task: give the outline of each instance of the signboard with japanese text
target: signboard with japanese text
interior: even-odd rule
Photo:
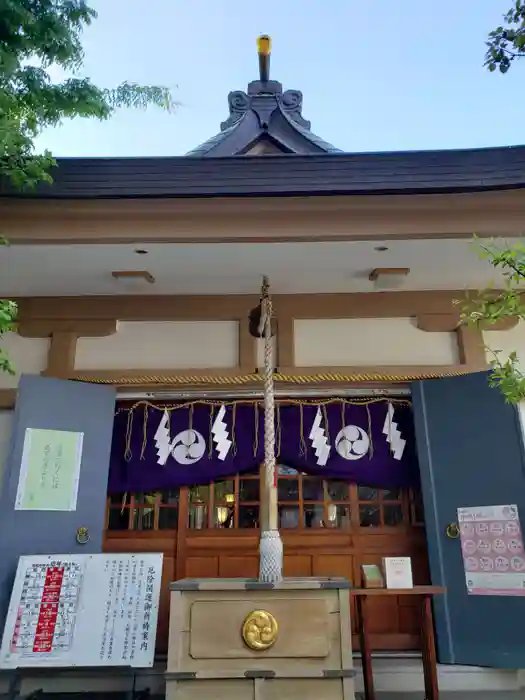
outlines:
[[[525,596],[525,556],[523,539],[517,505],[504,506],[467,507],[458,509],[458,519],[468,595]]]
[[[38,429],[30,429],[25,430],[24,442],[19,480],[14,510],[72,511],[76,511],[84,434],[75,432]]]
[[[0,668],[5,669],[40,667],[88,667],[111,666],[148,667],[153,665],[163,559],[162,554],[117,554],[30,556],[20,556],[0,651]]]

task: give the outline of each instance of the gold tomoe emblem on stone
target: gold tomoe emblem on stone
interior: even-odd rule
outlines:
[[[263,610],[256,610],[249,613],[245,619],[242,626],[242,636],[245,643],[250,649],[258,651],[268,649],[275,643],[278,633],[278,623],[272,614]]]

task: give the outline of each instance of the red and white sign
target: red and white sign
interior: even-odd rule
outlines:
[[[475,595],[525,596],[525,552],[517,505],[512,505],[458,508],[458,517],[461,544],[468,594]]]
[[[53,645],[53,639],[57,622],[62,583],[64,575],[64,567],[50,567],[46,570],[45,579],[33,643],[33,653],[48,653],[52,651]]]
[[[16,618],[10,646],[10,653],[25,656],[47,654],[68,650],[71,645],[74,629],[82,576],[82,567],[76,562],[51,560],[47,563],[39,562],[29,563],[23,574]]]
[[[47,555],[24,556],[20,557],[0,649],[0,669],[9,669],[39,667],[87,667],[108,666],[149,667],[153,666],[163,557],[160,553],[135,554]]]

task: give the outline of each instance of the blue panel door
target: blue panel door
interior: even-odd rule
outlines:
[[[19,384],[9,456],[7,460],[0,500],[0,631],[2,628],[18,558],[22,554],[95,553],[101,552],[105,518],[107,485],[116,393],[113,388],[37,376],[23,375]],[[46,511],[14,510],[19,479],[25,433],[27,428],[48,429],[83,433],[83,445],[76,511]],[[80,544],[75,540],[78,527],[87,527],[91,539],[85,544]]]
[[[434,606],[439,660],[444,663],[485,666],[503,668],[523,668],[525,656],[525,597],[468,596],[459,539],[450,539],[446,533],[447,525],[457,522],[457,507],[518,504],[522,526],[525,526],[525,461],[523,437],[517,409],[506,403],[498,390],[488,387],[488,373],[477,373],[461,377],[417,382],[412,386],[417,446],[420,465],[432,584],[447,587],[446,595],[437,597]]]

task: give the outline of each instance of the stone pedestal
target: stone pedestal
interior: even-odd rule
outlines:
[[[172,700],[354,700],[354,674],[352,659],[349,591],[350,583],[343,578],[290,578],[276,585],[262,583],[252,579],[183,579],[170,585],[171,599],[168,658],[166,677],[166,699]]]

